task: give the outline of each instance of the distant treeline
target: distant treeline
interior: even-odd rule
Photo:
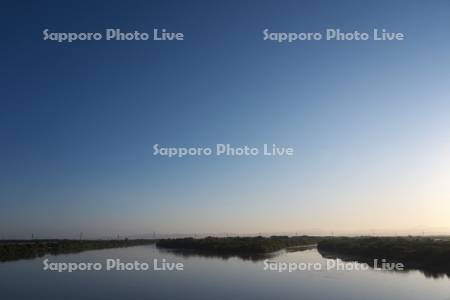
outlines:
[[[0,244],[0,261],[7,261],[33,258],[43,256],[47,254],[53,254],[53,255],[69,253],[75,253],[89,250],[113,248],[126,247],[141,245],[153,244],[156,241],[145,239],[134,239],[132,240],[124,239],[122,240],[30,240],[26,241],[22,240],[18,241],[10,240],[12,241],[2,241]]]
[[[259,236],[257,237],[225,237],[221,238],[213,237],[208,237],[200,239],[189,238],[167,239],[158,240],[156,244],[159,247],[173,249],[182,249],[195,250],[204,252],[223,253],[252,253],[256,254],[261,253],[267,253],[276,251],[290,247],[315,244],[322,238],[307,236],[290,237],[286,236],[277,236],[265,237]]]
[[[450,240],[426,237],[341,237],[323,239],[318,244],[318,249],[323,255],[334,254],[338,257],[343,255],[358,260],[368,262],[375,259],[386,259],[393,262],[401,262],[408,268],[415,268],[432,271],[442,271],[450,275]]]

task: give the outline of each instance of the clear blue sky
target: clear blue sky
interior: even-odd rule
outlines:
[[[450,228],[450,55],[450,1],[261,1],[78,1],[22,1],[2,4],[1,16],[0,179],[0,235],[27,238],[31,232],[52,236],[66,236],[82,231],[91,236],[161,232],[252,232],[303,231],[308,232],[392,230],[412,231],[416,228],[444,231]],[[295,156],[279,158],[195,158],[171,159],[151,156],[154,143],[173,146],[211,146],[217,143],[260,146],[265,142],[295,147]],[[382,28],[407,34],[406,40],[399,42],[341,42],[325,41],[285,44],[263,41],[261,31],[266,28],[276,31],[322,31],[326,28],[366,31]],[[107,27],[151,32],[155,27],[184,32],[186,41],[168,43],[99,41],[93,42],[57,43],[42,40],[42,31],[47,28],[55,32],[102,32]]]

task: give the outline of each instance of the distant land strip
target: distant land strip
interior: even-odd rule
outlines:
[[[48,239],[44,240],[2,240],[0,243],[0,262],[24,259],[30,259],[43,256],[49,254],[56,255],[61,254],[76,253],[89,250],[94,250],[127,247],[142,245],[147,245],[155,243],[155,240],[149,239],[138,239],[104,240],[73,240],[65,239],[59,240]]]

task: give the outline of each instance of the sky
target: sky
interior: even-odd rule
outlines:
[[[88,237],[161,233],[224,233],[295,232],[313,234],[382,234],[450,233],[450,17],[450,1],[386,1],[377,1],[66,1],[23,1],[2,3],[1,15],[0,166],[0,237],[73,237],[82,232]],[[196,157],[170,158],[153,155],[153,144],[175,147],[212,147],[217,143],[256,146],[266,143],[295,148],[295,156],[273,157]],[[318,32],[332,27],[346,31],[370,32],[376,28],[405,33],[405,41],[307,41],[292,43],[264,42],[262,32],[266,27],[275,32]],[[119,28],[123,31],[152,32],[154,27],[184,33],[186,40],[175,42],[141,41],[83,41],[64,43],[43,40],[43,29],[53,32],[104,32],[105,28]]]

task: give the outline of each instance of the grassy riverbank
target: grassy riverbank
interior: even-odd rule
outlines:
[[[135,239],[131,240],[125,239],[123,240],[20,240],[2,241],[0,244],[0,261],[7,261],[23,259],[28,259],[43,256],[47,254],[52,254],[54,255],[68,253],[75,253],[90,250],[113,248],[126,247],[141,245],[153,244],[155,240],[139,239]]]
[[[318,250],[325,255],[329,253],[344,259],[353,259],[366,262],[376,259],[386,259],[393,262],[401,262],[408,268],[415,268],[432,271],[441,271],[450,274],[450,239],[446,238],[416,237],[341,237],[337,238],[328,238],[323,240],[318,243]]]
[[[215,253],[250,253],[254,254],[274,252],[285,248],[297,246],[316,244],[321,238],[308,236],[300,236],[296,237],[280,236],[260,237],[226,237],[222,238],[210,237],[199,239],[190,238],[170,239],[159,240],[156,244],[158,247],[172,249],[181,249]]]

